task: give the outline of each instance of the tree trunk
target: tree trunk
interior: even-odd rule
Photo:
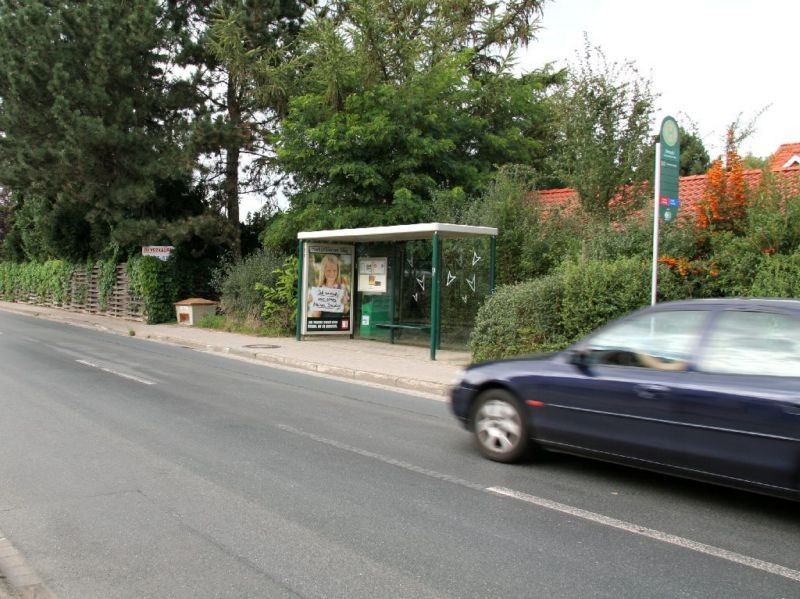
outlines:
[[[231,131],[230,136],[227,140],[224,192],[228,219],[236,232],[235,237],[232,241],[232,249],[235,261],[241,258],[241,228],[239,214],[239,168],[241,121],[241,112],[237,86],[233,77],[229,77],[227,88],[227,104],[228,118]]]

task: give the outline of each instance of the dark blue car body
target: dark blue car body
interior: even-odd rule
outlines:
[[[452,410],[467,428],[473,431],[476,405],[483,394],[492,389],[503,389],[520,409],[525,434],[533,446],[609,461],[793,499],[800,499],[800,361],[794,372],[792,358],[798,355],[800,340],[791,326],[783,343],[796,343],[793,349],[783,350],[784,368],[778,377],[769,372],[752,374],[753,364],[743,363],[744,374],[737,374],[735,362],[725,373],[697,367],[706,350],[708,339],[725,313],[724,322],[738,323],[742,313],[763,318],[778,314],[781,322],[800,323],[800,300],[722,299],[664,303],[635,313],[627,318],[647,316],[660,312],[670,316],[689,310],[703,318],[681,370],[663,370],[620,363],[608,364],[587,359],[586,352],[594,335],[564,351],[547,356],[519,358],[471,365],[451,393]],[[746,356],[762,342],[757,338],[743,342],[732,356]]]

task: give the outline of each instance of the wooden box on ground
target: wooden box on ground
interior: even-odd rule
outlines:
[[[200,298],[190,298],[182,301],[175,303],[178,324],[191,326],[199,323],[202,318],[207,315],[214,315],[216,311],[217,302]]]

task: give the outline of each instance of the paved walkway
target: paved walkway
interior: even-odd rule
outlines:
[[[300,342],[288,337],[269,338],[204,329],[175,324],[151,325],[104,316],[80,313],[19,303],[0,302],[0,309],[124,335],[134,335],[139,338],[168,343],[253,359],[275,366],[293,368],[368,383],[375,383],[422,393],[444,396],[460,370],[469,363],[470,357],[467,351],[438,350],[436,362],[429,359],[429,348],[355,339],[326,337],[310,338]]]

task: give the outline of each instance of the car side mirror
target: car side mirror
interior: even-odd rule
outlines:
[[[584,348],[577,348],[570,350],[568,360],[570,364],[580,367],[585,367],[589,365],[589,356],[588,351]]]

